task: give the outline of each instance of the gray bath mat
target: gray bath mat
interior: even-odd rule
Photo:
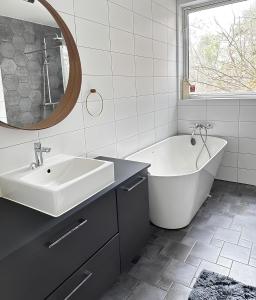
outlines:
[[[251,300],[256,299],[256,287],[247,286],[234,280],[231,278],[215,273],[204,270],[201,274],[194,286],[192,291],[189,297],[189,300],[242,300],[246,299],[247,300]]]

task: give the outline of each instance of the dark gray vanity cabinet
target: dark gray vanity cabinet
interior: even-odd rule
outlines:
[[[140,173],[129,180],[117,189],[117,199],[118,217],[120,240],[121,271],[124,271],[129,268],[132,262],[140,253],[145,244],[148,239],[150,231],[149,224],[149,217],[148,210],[149,212],[148,195],[148,178],[146,173]]]
[[[90,198],[77,207],[58,218],[54,218],[5,199],[0,199],[0,300],[97,300],[117,279],[120,273],[128,267],[133,259],[140,253],[147,240],[149,231],[147,171],[149,165],[141,163],[109,158],[101,159],[113,161],[115,165],[115,183]]]
[[[77,270],[114,236],[118,234],[118,230],[115,192],[113,191],[106,194],[67,219],[66,221],[62,222],[45,234],[31,243],[0,262],[0,299],[13,300],[26,300],[30,299],[37,300],[43,299],[59,286]],[[118,248],[115,243],[115,251],[118,255]],[[114,267],[119,269],[119,264]],[[103,269],[105,264],[102,264]]]
[[[101,296],[102,292],[112,285],[120,273],[119,246],[118,234],[101,249],[87,262],[80,268],[68,279],[55,291],[48,297],[47,296],[46,300],[61,300],[65,299],[80,300],[97,300]]]

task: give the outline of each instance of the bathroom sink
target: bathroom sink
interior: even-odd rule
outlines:
[[[93,159],[88,159],[64,155],[59,155],[48,160],[43,166],[33,170],[29,167],[25,167],[11,172],[0,175],[0,188],[2,193],[2,197],[6,198],[37,210],[52,216],[57,217],[63,214],[106,187],[114,182],[114,166],[113,162],[104,161]]]

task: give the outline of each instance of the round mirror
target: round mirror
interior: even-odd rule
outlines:
[[[46,0],[9,0],[3,2],[1,6],[0,19],[0,122],[1,126],[30,130],[44,129],[52,126],[63,120],[72,110],[79,96],[81,85],[81,65],[76,45],[72,36],[66,25],[60,16]]]

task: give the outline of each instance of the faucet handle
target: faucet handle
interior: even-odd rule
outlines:
[[[37,150],[41,149],[42,145],[41,147],[41,142],[38,142],[34,143],[34,149]]]
[[[41,148],[42,153],[43,152],[48,153],[52,150],[51,149],[50,147],[45,147]]]

